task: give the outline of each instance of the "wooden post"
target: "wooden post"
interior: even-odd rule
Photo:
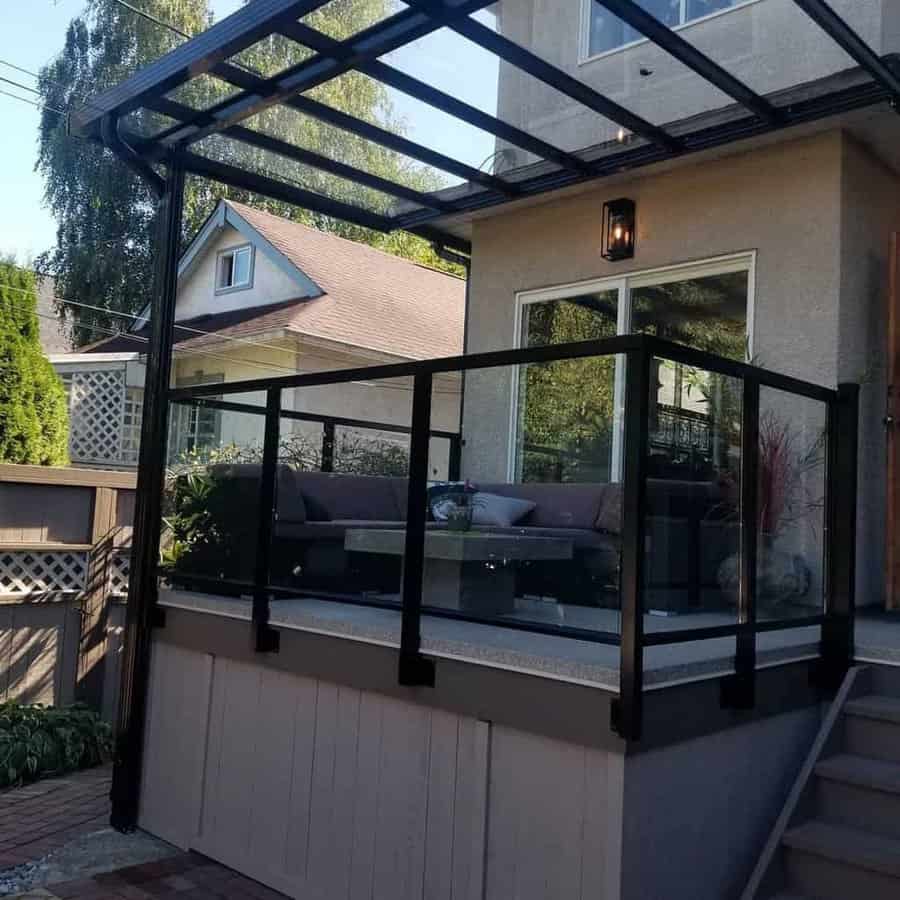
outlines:
[[[87,704],[99,712],[102,708],[107,642],[109,591],[109,570],[113,549],[113,540],[116,522],[117,489],[97,486],[94,493],[90,540],[91,546],[86,584],[81,604],[81,624],[75,694],[76,700]]]

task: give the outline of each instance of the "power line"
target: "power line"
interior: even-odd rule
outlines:
[[[0,88],[0,95],[15,99],[27,104],[38,109],[51,111],[59,115],[67,115],[66,111],[54,107],[49,105],[37,102],[25,97],[20,96]]]

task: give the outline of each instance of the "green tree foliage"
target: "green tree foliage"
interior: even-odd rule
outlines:
[[[40,265],[55,275],[60,297],[132,314],[148,301],[153,275],[153,202],[143,182],[97,145],[67,137],[64,120],[49,107],[75,108],[87,98],[114,85],[185,39],[109,0],[89,0],[82,14],[71,21],[62,53],[41,71],[40,90],[46,107],[41,119],[37,168],[45,178],[45,198],[58,223],[56,247],[40,257]],[[440,179],[425,167],[296,112],[272,108],[245,124],[423,191],[441,187]],[[197,230],[220,197],[229,197],[442,269],[450,268],[437,258],[427,243],[403,232],[385,235],[192,177],[185,190],[184,239]],[[284,179],[323,194],[383,213],[396,208],[397,200],[271,154],[211,136],[194,147],[197,152]],[[401,131],[384,87],[359,73],[349,73],[315,90],[315,98],[356,116]],[[338,39],[392,13],[393,0],[332,0],[303,21]],[[279,36],[262,40],[232,60],[267,77],[301,61],[311,52]],[[141,0],[142,10],[190,35],[205,29],[211,20],[208,0]],[[199,110],[236,92],[237,88],[205,74],[173,90],[168,97]],[[73,317],[75,341],[82,344],[105,336],[94,327],[120,329],[123,318],[66,306],[65,315]],[[163,116],[139,109],[122,124],[130,130],[147,136],[174,123]]]
[[[60,379],[42,352],[36,310],[37,299],[33,274],[18,267],[11,261],[0,261],[0,462],[51,465],[64,465],[67,461],[68,419],[65,393]]]

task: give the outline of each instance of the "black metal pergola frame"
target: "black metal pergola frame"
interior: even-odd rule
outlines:
[[[407,8],[345,39],[336,40],[299,21],[329,0],[256,0],[95,98],[69,116],[70,134],[101,143],[146,180],[158,198],[158,263],[151,314],[151,331],[138,478],[133,555],[128,606],[112,824],[127,830],[136,823],[152,629],[161,615],[155,601],[177,270],[185,175],[193,174],[384,233],[401,228],[453,251],[469,252],[468,242],[440,227],[440,217],[474,211],[876,104],[900,102],[900,67],[896,58],[878,56],[824,0],[794,0],[795,4],[854,60],[858,68],[794,90],[763,97],[631,0],[594,0],[731,99],[732,105],[665,126],[654,124],[471,17],[491,0],[407,0]],[[444,27],[450,29],[583,108],[627,130],[633,138],[574,151],[558,147],[383,62],[382,56]],[[315,100],[306,92],[349,71],[359,72],[530,154],[540,160],[508,176],[486,172]],[[247,119],[278,104],[465,180],[465,188],[425,193],[246,126]],[[194,145],[213,134],[392,196],[407,206],[392,216],[326,196],[284,180],[203,156]],[[313,55],[269,78],[235,62],[234,56],[273,34],[298,43]],[[236,87],[237,93],[201,111],[168,97],[171,91],[204,74]],[[128,131],[126,118],[141,109],[164,115],[177,123],[148,137]]]

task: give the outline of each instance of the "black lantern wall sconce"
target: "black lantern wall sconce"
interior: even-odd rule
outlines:
[[[635,202],[627,198],[622,198],[606,202],[603,206],[603,232],[601,253],[604,258],[610,261],[616,261],[633,258],[635,250]]]

